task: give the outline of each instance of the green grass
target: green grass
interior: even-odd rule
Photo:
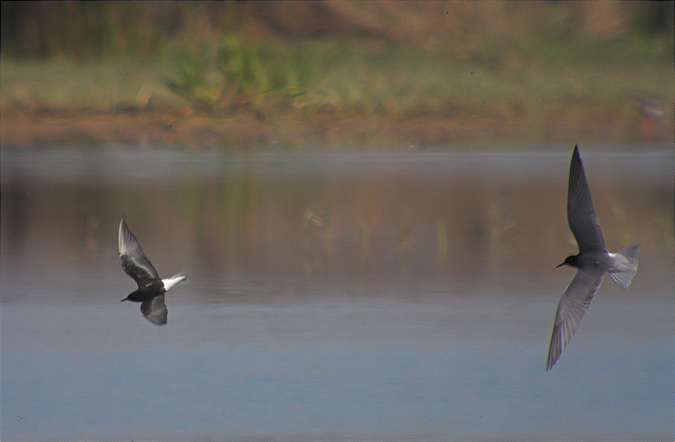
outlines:
[[[212,118],[216,129],[221,118],[242,115],[275,127],[268,137],[280,136],[293,146],[325,143],[324,134],[343,120],[337,143],[349,145],[400,145],[402,140],[426,137],[428,143],[443,142],[559,139],[568,135],[568,129],[577,130],[576,138],[587,132],[604,140],[606,132],[592,132],[611,125],[615,139],[635,139],[639,111],[633,96],[659,98],[673,111],[673,58],[667,41],[660,37],[648,40],[625,37],[611,41],[545,39],[530,37],[515,41],[487,41],[479,39],[467,42],[463,50],[448,48],[434,51],[395,45],[352,45],[335,41],[307,41],[290,44],[275,42],[254,44],[226,35],[212,46],[189,44],[172,49],[173,56],[141,61],[130,60],[77,62],[61,59],[46,61],[18,61],[7,56],[0,59],[1,79],[0,100],[5,111],[18,107],[30,110],[53,109],[57,114],[94,110],[113,112],[126,107],[159,109],[182,108],[189,114]],[[473,128],[471,133],[450,132],[446,124]]]
[[[187,102],[208,102],[210,110],[231,110],[233,101],[245,101],[260,111],[272,113],[292,109],[396,116],[434,113],[449,114],[502,114],[507,108],[515,112],[535,111],[541,104],[574,102],[613,105],[625,101],[626,94],[643,94],[673,101],[673,66],[666,43],[655,39],[649,47],[643,42],[626,39],[614,42],[526,40],[518,44],[476,42],[465,54],[420,51],[415,48],[395,47],[370,49],[353,47],[342,43],[269,44],[248,47],[235,37],[225,37],[217,49],[178,49],[173,62],[92,61],[79,63],[65,60],[22,62],[2,57],[2,102],[35,103],[42,106],[111,108],[121,104],[137,103],[141,89],[151,90],[154,102],[165,106]]]
[[[86,62],[79,62],[63,59],[47,61],[19,61],[3,57],[0,61],[0,68],[2,87],[0,94],[2,105],[18,104],[33,107],[61,108],[65,110],[92,109],[109,110],[121,105],[132,105],[137,103],[141,90],[145,88],[146,93],[152,90],[152,101],[164,105],[171,105],[183,104],[181,100],[162,86],[163,79],[173,68],[170,64],[154,62],[110,61],[103,60]]]

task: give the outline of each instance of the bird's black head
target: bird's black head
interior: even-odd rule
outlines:
[[[566,258],[563,263],[559,264],[556,268],[566,265],[573,267],[578,268],[578,255],[571,255]]]
[[[139,291],[137,290],[128,295],[128,296],[120,301],[124,302],[122,301],[142,302],[144,300],[140,298],[140,296]]]

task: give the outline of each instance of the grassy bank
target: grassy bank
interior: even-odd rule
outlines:
[[[222,33],[208,40],[187,40],[145,60],[108,57],[75,61],[67,56],[40,60],[5,56],[1,58],[2,86],[0,93],[3,145],[121,143],[178,145],[199,148],[249,149],[253,148],[438,147],[470,143],[600,142],[673,142],[673,67],[672,44],[667,35],[646,36],[638,33],[625,33],[615,37],[560,38],[558,34],[523,32],[500,38],[470,34],[450,44],[389,43],[374,39],[356,44],[349,40],[329,38],[289,40],[244,38],[241,33]],[[645,99],[654,99],[665,115],[651,115],[645,108]]]

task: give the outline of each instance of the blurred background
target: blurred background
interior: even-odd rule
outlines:
[[[1,2],[0,110],[2,339],[0,417],[1,440],[673,440],[675,301],[673,2],[345,2]],[[576,335],[552,372],[544,368],[557,303],[575,270],[554,267],[578,249],[565,219],[570,153],[577,142],[608,248],[613,252],[640,243],[640,269],[630,289],[623,291],[606,278]],[[167,293],[168,325],[158,328],[143,318],[136,304],[118,302],[136,287],[121,268],[116,237],[123,214],[162,277],[184,270],[191,282]]]
[[[408,148],[437,148],[469,143],[577,142],[673,142],[673,2],[335,2],[198,2],[2,2],[2,144],[26,145],[119,143],[177,145],[197,149]]]

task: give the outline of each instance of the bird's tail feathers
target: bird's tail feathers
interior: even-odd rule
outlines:
[[[180,272],[175,275],[169,278],[162,280],[166,291],[174,287],[185,284],[189,281],[185,275],[185,272]]]
[[[615,261],[613,268],[609,270],[609,274],[616,284],[617,284],[624,289],[627,289],[631,283],[637,271],[639,263],[637,257],[639,245],[636,245],[617,252],[613,254]]]

